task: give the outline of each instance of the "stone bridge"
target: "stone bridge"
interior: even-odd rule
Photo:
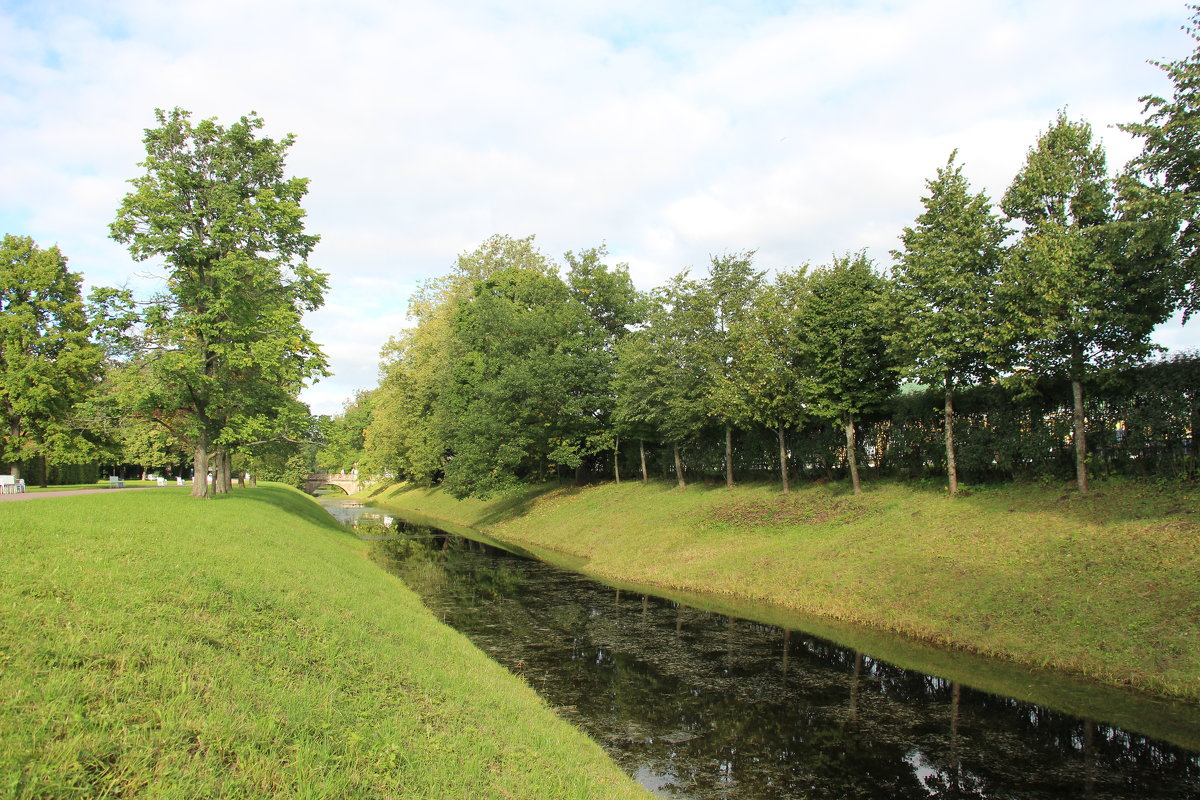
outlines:
[[[304,490],[310,494],[315,494],[316,490],[325,486],[335,486],[341,488],[349,495],[358,492],[363,486],[356,473],[339,473],[317,472],[309,475],[304,482]]]

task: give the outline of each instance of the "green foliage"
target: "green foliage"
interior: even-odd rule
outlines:
[[[453,273],[425,284],[413,298],[410,311],[418,323],[385,347],[384,379],[373,396],[370,420],[365,433],[364,466],[375,475],[402,475],[424,485],[441,479],[459,495],[504,493],[526,480],[538,480],[559,466],[580,467],[589,455],[612,445],[612,366],[618,340],[644,315],[644,298],[631,286],[625,266],[607,267],[603,247],[565,256],[571,268],[565,283],[554,264],[535,248],[532,237],[517,240],[497,235],[460,257]]]
[[[737,410],[736,419],[770,427],[799,425],[807,419],[814,392],[814,376],[798,345],[807,338],[808,333],[801,309],[807,290],[807,268],[778,273],[773,284],[762,286],[753,297],[751,308],[732,325],[729,332],[730,347],[734,354],[728,379],[720,389],[721,402]]]
[[[584,306],[594,321],[604,332],[610,345],[623,338],[630,328],[644,323],[649,310],[648,299],[633,286],[627,265],[621,264],[611,267],[604,263],[607,252],[605,246],[585,250],[577,255],[571,250],[563,255],[568,267],[567,283],[574,298]]]
[[[454,331],[463,353],[452,367],[452,384],[445,398],[453,422],[445,441],[453,456],[446,464],[446,486],[455,493],[485,495],[512,489],[521,478],[536,473],[542,462],[578,467],[587,440],[600,423],[596,413],[604,403],[606,360],[602,353],[603,331],[558,276],[518,267],[499,270],[476,284],[474,297],[456,311]]]
[[[1008,233],[993,213],[991,203],[985,194],[972,195],[953,152],[944,168],[939,168],[936,180],[928,181],[929,196],[922,199],[925,209],[913,227],[905,228],[901,238],[905,250],[892,252],[897,261],[893,274],[894,327],[888,340],[903,376],[944,387],[946,464],[950,491],[957,494],[957,469],[954,434],[954,391],[957,385],[993,375],[1001,356],[994,352],[994,327],[1000,322],[994,303],[1003,242]]]
[[[345,403],[342,414],[332,417],[320,417],[319,422],[321,444],[316,455],[317,463],[333,472],[349,471],[359,465],[364,459],[364,435],[371,418],[373,393],[360,391],[350,400]]]
[[[650,299],[634,287],[626,264],[611,267],[604,262],[607,252],[605,246],[587,249],[578,255],[571,251],[563,254],[568,266],[566,281],[573,298],[585,307],[595,326],[588,336],[592,340],[590,357],[596,373],[589,377],[592,393],[594,423],[587,432],[585,442],[580,449],[581,454],[589,456],[610,450],[619,450],[620,427],[615,418],[616,399],[614,386],[618,345],[632,329],[645,323],[650,310]]]
[[[792,282],[791,327],[801,335],[795,340],[793,360],[801,367],[803,384],[810,390],[796,400],[803,413],[841,422],[846,434],[846,457],[855,493],[860,491],[857,457],[856,418],[879,405],[896,390],[897,378],[886,344],[888,329],[889,284],[875,272],[872,264],[863,253],[837,258],[827,267],[787,281]]]
[[[492,236],[473,252],[460,254],[451,274],[422,283],[410,299],[409,314],[417,323],[387,343],[382,351],[381,382],[374,394],[370,423],[364,435],[364,465],[366,472],[379,477],[404,477],[426,486],[442,477],[448,453],[448,433],[457,424],[447,399],[452,388],[453,367],[464,355],[456,333],[457,308],[471,299],[477,282],[504,268],[521,268],[548,275],[554,272],[553,265],[535,248],[533,237],[516,240],[506,236]]]
[[[862,252],[837,258],[828,266],[808,273],[803,291],[795,305],[795,326],[804,336],[794,344],[813,387],[808,413],[831,419],[842,419],[875,409],[894,393],[898,383],[894,362],[886,346],[889,329],[889,283],[874,271],[873,263]]]
[[[157,422],[196,452],[196,473],[206,473],[209,448],[215,447],[227,457],[232,448],[294,435],[308,426],[307,415],[293,401],[306,380],[325,373],[326,359],[301,322],[302,314],[321,306],[328,278],[306,263],[318,237],[304,233],[304,213],[300,203],[307,190],[307,179],[285,177],[285,154],[294,141],[290,135],[277,140],[257,135],[264,122],[253,113],[226,128],[210,118],[193,124],[187,111],[155,111],[159,127],[146,130],[144,174],[132,180],[133,189],[123,200],[111,228],[112,238],[127,245],[134,259],[162,258],[167,268],[167,287],[144,311],[140,379],[130,384],[129,408]],[[207,491],[205,481],[196,481],[198,494]]]
[[[922,213],[903,232],[891,281],[877,275],[865,253],[843,256],[821,270],[780,271],[770,286],[753,266],[753,250],[714,257],[707,278],[693,279],[685,270],[645,298],[633,288],[626,268],[604,265],[604,247],[567,254],[566,294],[553,265],[526,240],[497,236],[460,258],[454,273],[425,283],[411,301],[417,324],[386,347],[384,375],[365,436],[365,463],[372,472],[431,485],[443,480],[459,495],[504,492],[558,473],[558,467],[596,467],[598,453],[612,447],[614,468],[633,462],[683,479],[682,448],[694,473],[712,474],[724,459],[728,484],[735,469],[758,476],[777,464],[786,490],[788,469],[835,478],[845,465],[857,491],[859,455],[877,474],[947,471],[951,493],[957,491],[957,449],[966,475],[1053,474],[1070,461],[1063,443],[1073,441],[1078,488],[1085,492],[1089,457],[1110,465],[1112,428],[1099,427],[1100,447],[1088,446],[1089,413],[1113,426],[1137,415],[1117,398],[1121,419],[1084,406],[1084,390],[1098,392],[1110,374],[1144,362],[1155,350],[1149,335],[1179,305],[1194,312],[1200,232],[1193,223],[1200,205],[1193,132],[1200,117],[1200,48],[1189,59],[1162,65],[1176,85],[1174,99],[1147,98],[1147,120],[1125,128],[1147,141],[1133,169],[1113,178],[1089,125],[1059,114],[1033,147],[1002,199],[1003,221],[985,193],[972,193],[954,152],[928,185]],[[930,411],[929,398],[895,397],[899,377],[941,391],[940,409]],[[618,447],[621,440],[640,439],[637,458]],[[966,419],[956,419],[956,395],[964,395]],[[1071,407],[1044,393],[1066,389]],[[928,444],[941,438],[944,454],[930,453]],[[1200,6],[1190,32],[1200,39]],[[978,399],[1003,395],[998,406]]]
[[[1175,297],[1187,316],[1200,311],[1200,169],[1200,149],[1196,146],[1200,137],[1200,45],[1188,57],[1170,62],[1156,62],[1171,81],[1173,91],[1169,98],[1152,95],[1142,96],[1144,121],[1119,126],[1124,130],[1143,140],[1143,150],[1131,164],[1137,175],[1147,182],[1158,202],[1156,219],[1168,225],[1168,233],[1173,250],[1169,272]],[[1186,30],[1193,40],[1200,42],[1200,7],[1192,5],[1193,16]]]
[[[708,417],[724,425],[744,423],[752,419],[752,412],[738,386],[746,336],[744,330],[760,307],[759,297],[763,290],[763,272],[753,269],[753,251],[712,257],[708,277],[698,286],[698,300],[709,312],[709,330],[698,331],[705,360],[709,362],[709,386],[705,392]]]
[[[632,333],[620,343],[613,386],[618,394],[615,415],[619,430],[629,437],[651,437],[680,446],[687,444],[700,434],[708,415],[707,393],[711,388],[713,361],[707,338],[714,329],[712,304],[702,295],[700,283],[689,279],[686,271],[677,275],[654,295],[647,326]]]
[[[998,296],[1003,324],[995,327],[999,337],[1015,347],[1016,361],[1037,375],[1063,375],[1071,379],[1074,404],[1077,480],[1080,491],[1087,491],[1082,381],[1093,368],[1139,359],[1151,350],[1150,333],[1171,314],[1169,283],[1161,274],[1163,246],[1153,245],[1153,235],[1167,230],[1145,208],[1133,182],[1126,180],[1123,196],[1129,200],[1130,213],[1118,216],[1101,146],[1092,144],[1092,128],[1085,122],[1070,122],[1062,112],[1029,152],[1026,163],[1004,196],[1003,207],[1011,219],[1020,219],[1026,226],[1004,265]]]
[[[988,358],[989,330],[998,322],[992,304],[1006,231],[994,214],[986,193],[970,194],[969,185],[952,153],[945,166],[938,169],[936,179],[927,182],[928,196],[921,199],[925,209],[913,227],[906,227],[901,236],[904,250],[892,252],[896,262],[892,272],[895,327],[889,339],[905,376],[930,384],[956,384],[982,380],[994,371],[995,357]]]
[[[28,237],[5,235],[0,245],[0,403],[0,460],[10,463],[48,457],[65,462],[87,461],[95,451],[69,421],[74,406],[86,397],[99,377],[104,353],[91,339],[92,329],[81,293],[81,275],[68,271],[66,259],[56,247],[41,249]]]
[[[1151,350],[1149,335],[1170,313],[1169,299],[1155,259],[1135,258],[1155,251],[1138,219],[1144,219],[1134,187],[1125,184],[1131,214],[1121,217],[1123,208],[1116,208],[1102,148],[1093,144],[1091,127],[1085,122],[1070,122],[1063,113],[1029,152],[1026,164],[1004,196],[1003,207],[1009,217],[1026,223],[1004,266],[1000,291],[1002,329],[1016,345],[1018,362],[1039,374],[1081,377],[1090,364],[1109,364],[1142,356]],[[1133,239],[1141,245],[1128,252],[1121,246]]]

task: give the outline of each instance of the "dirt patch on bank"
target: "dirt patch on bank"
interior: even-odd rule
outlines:
[[[709,522],[743,526],[806,525],[846,523],[857,520],[871,512],[859,498],[832,498],[827,495],[813,497],[803,493],[792,493],[769,498],[739,497],[735,499],[719,501],[709,508],[706,516]]]

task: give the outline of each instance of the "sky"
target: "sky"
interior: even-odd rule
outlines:
[[[309,262],[331,277],[325,306],[305,319],[335,372],[301,394],[315,413],[336,413],[354,393],[377,385],[380,346],[405,327],[407,299],[419,281],[449,273],[456,259],[494,234],[529,236],[551,257],[604,244],[613,263],[627,263],[639,288],[651,289],[686,267],[701,275],[713,255],[754,249],[761,270],[827,263],[833,256],[863,249],[885,269],[902,231],[921,211],[926,185],[954,149],[973,188],[998,200],[1058,111],[1092,123],[1115,171],[1140,145],[1114,126],[1141,119],[1143,95],[1170,93],[1170,84],[1153,62],[1183,58],[1196,44],[1182,29],[1190,14],[1184,3],[1164,0],[914,0],[907,2],[636,0],[436,0],[207,0],[203,3],[144,0],[0,0],[0,232],[31,236],[42,246],[57,244],[89,285],[127,285],[145,294],[161,285],[162,264],[134,262],[107,230],[144,154],[143,131],[155,124],[154,109],[178,107],[228,123],[253,110],[266,121],[265,136],[296,135],[287,159],[290,174],[309,178],[307,229],[322,237]],[[1200,348],[1200,320],[1183,327],[1176,319],[1159,328],[1155,339],[1170,350]]]

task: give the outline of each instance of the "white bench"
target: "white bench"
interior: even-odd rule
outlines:
[[[124,488],[124,483],[123,479],[119,476],[109,476],[109,488]]]
[[[8,494],[9,493],[21,493],[25,492],[25,484],[24,479],[20,479],[16,478],[10,474],[6,475],[0,475],[0,493]]]

